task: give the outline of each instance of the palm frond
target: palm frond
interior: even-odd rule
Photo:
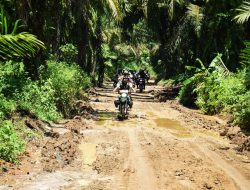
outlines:
[[[4,35],[0,35],[0,59],[4,60],[11,59],[15,57],[19,57],[23,58],[34,57],[37,51],[41,49],[45,49],[44,43],[37,39],[34,35],[24,32],[14,35],[10,34]]]
[[[165,7],[167,9],[169,18],[172,20],[174,15],[174,12],[175,4],[179,4],[180,5],[184,3],[184,1],[182,0],[165,0],[164,2],[158,3],[157,2],[158,7]]]
[[[122,12],[120,7],[119,2],[118,0],[103,0],[103,4],[107,6],[111,12],[111,13],[115,19],[119,21],[121,20],[123,16],[122,17]]]
[[[233,20],[236,20],[237,23],[242,24],[248,21],[248,20],[250,16],[250,2],[248,1],[244,1],[242,5],[237,9],[235,10],[240,13],[236,16],[235,16]]]
[[[174,0],[170,0],[168,6],[168,13],[172,21],[173,18],[174,12]]]
[[[241,63],[242,64],[246,66],[249,66],[250,64],[250,42],[248,41],[246,41],[245,43],[245,47],[242,51],[241,49],[240,55]]]
[[[199,36],[200,31],[202,23],[202,21],[204,17],[203,10],[200,6],[196,5],[190,3],[187,8],[188,9],[187,13],[187,17],[191,20],[195,28],[195,31],[198,36]]]

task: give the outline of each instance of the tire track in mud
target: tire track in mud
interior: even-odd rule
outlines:
[[[230,176],[239,188],[239,189],[244,190],[249,190],[250,186],[250,181],[245,178],[238,170],[224,160],[216,153],[210,150],[209,149],[206,145],[201,146],[198,144],[194,145],[196,146],[195,150],[199,150],[208,158],[219,168],[220,168],[229,176]]]
[[[149,158],[150,158],[156,172],[158,183],[162,189],[217,189],[234,190],[238,189],[234,184],[233,180],[224,172],[219,168],[214,165],[213,161],[209,160],[210,159],[203,155],[200,156],[200,153],[195,150],[194,151],[190,150],[190,143],[181,141],[175,138],[168,135],[167,136],[159,134],[159,132],[148,131],[146,130],[144,134],[145,137],[140,137],[144,145],[143,148],[147,153]],[[143,138],[147,141],[143,142]]]
[[[202,160],[203,164],[207,165],[207,168],[211,168],[211,178],[214,174],[215,176],[221,173],[222,175],[221,179],[218,178],[217,184],[222,182],[219,189],[243,189],[241,190],[249,189],[250,185],[250,181],[243,176],[238,170],[229,164],[224,160],[216,153],[209,150],[207,146],[211,144],[209,142],[201,143],[196,136],[187,139],[177,138],[166,130],[165,132],[168,138],[177,140],[178,144],[183,144],[184,152],[190,150],[188,156],[195,156],[198,160]],[[151,141],[150,138],[151,134],[148,132],[147,134],[142,136],[142,140],[153,142],[154,147],[159,145],[163,146],[164,142],[158,137],[151,137]],[[155,110],[152,107],[152,105],[147,105],[148,109],[155,114],[159,116],[159,109],[156,114]],[[201,184],[195,187],[194,184],[188,188],[197,189],[201,188]],[[211,187],[212,188],[211,184],[204,183],[203,186],[208,189]],[[175,153],[176,152],[181,151],[176,149]],[[162,161],[160,158],[160,162],[162,166]],[[163,150],[162,155],[165,154]],[[196,140],[196,142],[190,142]],[[167,145],[166,141],[164,145]],[[172,160],[169,157],[168,160]],[[216,189],[219,187],[213,187]],[[189,170],[188,166],[186,169]],[[172,186],[170,189],[175,187]],[[165,147],[168,149],[168,146]],[[206,139],[202,139],[203,141]],[[164,189],[166,188],[161,187]],[[182,182],[184,181],[179,181]]]
[[[136,117],[121,122],[109,118],[105,118],[101,126],[98,126],[99,132],[93,135],[87,142],[99,144],[97,151],[99,158],[94,165],[100,174],[95,179],[96,186],[87,186],[86,189],[99,189],[102,185],[102,189],[117,190],[160,190],[199,189],[228,190],[247,189],[250,187],[249,182],[238,170],[231,166],[219,155],[212,151],[207,147],[214,146],[207,139],[193,135],[188,138],[180,138],[174,135],[171,129],[159,127],[155,121],[158,118],[166,118],[172,120],[176,120],[181,122],[181,117],[182,113],[173,109],[166,104],[139,102],[135,100],[134,108],[130,113],[134,115],[145,115],[145,118]],[[116,112],[114,106],[109,104],[114,101],[103,101],[104,103],[98,105],[104,112]],[[113,100],[113,98],[101,96],[101,100]],[[192,130],[185,126],[185,130]],[[110,180],[102,180],[102,177]]]
[[[130,173],[128,181],[128,189],[148,190],[152,190],[152,189],[156,190],[158,189],[154,172],[147,157],[141,148],[140,144],[138,140],[138,129],[132,129],[126,128],[128,129],[124,129],[127,133],[129,138],[130,148],[128,159],[128,161],[125,165],[127,164],[125,171],[128,169]]]

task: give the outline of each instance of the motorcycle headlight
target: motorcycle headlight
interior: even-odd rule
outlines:
[[[122,95],[120,95],[124,98],[128,96],[127,95],[126,93],[122,93]]]

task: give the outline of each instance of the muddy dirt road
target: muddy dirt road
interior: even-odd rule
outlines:
[[[92,106],[98,111],[99,121],[87,120],[88,124],[94,128],[82,130],[83,139],[81,144],[79,144],[80,154],[76,161],[69,167],[50,173],[41,173],[36,175],[22,176],[15,184],[0,186],[0,189],[21,189],[25,190],[50,189],[71,190],[75,189],[86,190],[155,190],[218,189],[233,190],[240,189],[245,190],[250,189],[250,160],[247,154],[243,153],[238,153],[234,150],[235,146],[228,140],[219,136],[219,130],[223,123],[219,118],[204,116],[196,112],[183,108],[174,102],[160,103],[154,102],[153,97],[150,93],[133,94],[134,106],[130,113],[129,119],[124,121],[117,121],[116,118],[117,111],[113,104],[116,94],[111,92],[111,86],[103,89],[97,89],[98,96],[92,96]],[[146,87],[148,91],[156,88],[156,86]],[[213,129],[218,127],[218,131]]]

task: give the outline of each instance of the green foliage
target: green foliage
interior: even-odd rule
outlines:
[[[180,91],[179,94],[178,98],[181,104],[182,104],[189,107],[193,107],[195,106],[195,102],[197,97],[197,93],[194,90],[197,85],[198,85],[198,80],[200,79],[196,78],[192,78],[194,79],[190,79],[190,81],[183,86]]]
[[[27,79],[26,79],[24,67],[23,63],[16,62],[12,61],[8,61],[4,63],[0,63],[0,93],[4,94],[7,97],[12,98],[15,94],[15,92],[20,92],[25,84],[27,83]]]
[[[228,112],[234,114],[234,122],[242,126],[246,126],[250,123],[250,118],[249,101],[246,100],[249,98],[249,91],[247,91],[245,84],[245,78],[246,70],[242,70],[238,72],[238,73],[223,77],[219,77],[217,73],[213,73],[205,79],[204,85],[197,90],[198,97],[196,103],[204,112],[210,114],[214,114],[222,112]]]
[[[15,35],[10,34],[2,35],[0,37],[0,49],[1,47],[0,54],[0,58],[4,60],[9,59],[11,59],[17,57],[26,58],[30,57],[34,57],[37,52],[41,49],[45,49],[44,44],[33,35],[25,32],[20,33]]]
[[[16,31],[18,27],[20,20],[17,20],[14,25],[14,27],[11,33],[8,33],[8,28],[7,19],[5,15],[4,16],[4,11],[2,7],[1,6],[0,21],[0,59],[4,60],[8,60],[14,58],[19,57],[23,58],[34,57],[35,53],[36,53],[41,49],[45,49],[44,43],[37,39],[36,36],[26,32],[22,32],[16,35]]]
[[[115,72],[116,73],[117,69],[121,69],[134,70],[139,71],[137,70],[143,69],[149,71],[151,78],[156,78],[156,74],[151,64],[150,63],[150,49],[148,44],[146,43],[138,43],[137,45],[133,45],[129,43],[122,43],[114,46],[114,49],[108,48],[108,45],[104,46],[103,50],[105,50],[104,53],[104,57],[107,57],[109,61],[109,68],[107,73],[111,78]]]
[[[6,161],[15,162],[17,161],[17,156],[24,151],[24,143],[21,139],[17,134],[14,128],[14,125],[9,121],[2,121],[4,122],[0,122],[0,158],[6,160]]]
[[[175,81],[173,79],[169,79],[167,80],[162,80],[158,82],[158,84],[164,86],[168,86],[172,85]]]
[[[244,83],[247,89],[250,90],[250,66],[249,66],[245,68]]]
[[[102,47],[102,54],[105,61],[106,62],[104,62],[107,67],[112,67],[112,62],[113,60],[117,60],[117,56],[115,52],[111,51],[111,50],[108,44],[104,43],[101,47]]]
[[[48,69],[41,75],[46,75],[45,77],[49,78],[49,79],[51,83],[51,87],[53,88],[54,92],[53,96],[56,97],[56,103],[58,110],[62,111],[63,115],[65,116],[69,116],[70,112],[71,109],[75,100],[78,99],[82,98],[82,91],[91,86],[91,84],[90,77],[80,69],[77,65],[73,63],[69,65],[69,64],[63,62],[59,62],[49,61],[47,62],[48,66]]]
[[[240,59],[242,65],[246,66],[250,66],[250,42],[248,41],[247,41],[243,44],[245,44],[245,48],[241,50],[240,57],[241,61]]]
[[[60,116],[57,110],[56,103],[55,105],[56,100],[56,96],[55,91],[53,88],[51,80],[48,80],[43,83],[45,84],[40,84],[37,82],[31,82],[31,81],[23,88],[21,93],[17,95],[18,99],[17,100],[19,104],[20,108],[31,111],[33,113],[39,117],[39,118],[47,121],[50,120],[54,121],[60,118]]]
[[[62,61],[69,62],[76,62],[76,60],[78,52],[77,48],[72,44],[68,44],[64,45],[59,48],[60,50],[60,58]]]
[[[178,96],[180,103],[181,103],[186,106],[189,106],[194,107],[197,96],[197,94],[195,90],[196,89],[204,84],[203,82],[205,78],[209,75],[209,71],[199,59],[197,59],[197,63],[199,63],[200,67],[186,66],[187,70],[192,71],[193,69],[195,74],[192,77],[188,78],[184,81],[183,82],[183,86],[180,91]]]
[[[56,120],[61,117],[59,112],[62,112],[64,116],[68,116],[71,109],[76,99],[80,99],[84,95],[83,91],[91,85],[90,77],[80,69],[81,68],[74,63],[68,64],[64,62],[57,63],[59,62],[48,61],[48,68],[41,67],[40,72],[40,76],[41,80],[35,82],[27,79],[23,63],[19,63],[11,61],[0,64],[0,117],[3,118],[15,110],[17,107],[31,111],[41,119],[46,120]]]
[[[16,103],[13,99],[15,95],[15,93],[22,90],[22,88],[26,83],[24,68],[22,63],[12,62],[14,61],[8,61],[8,62],[0,64],[0,118],[4,118],[8,115],[12,113],[16,108]]]
[[[247,86],[248,80],[249,71],[247,68],[239,71],[235,74],[229,73],[222,61],[220,59],[221,55],[218,55],[211,63],[208,69],[202,66],[203,70],[196,68],[196,71],[194,75],[185,81],[183,83],[183,87],[180,92],[179,96],[180,102],[186,105],[195,103],[204,113],[211,114],[215,114],[223,112],[231,113],[234,117],[234,123],[238,124],[244,127],[250,124],[250,118],[249,101],[246,99],[249,98],[249,91]]]
[[[202,25],[202,21],[204,17],[203,11],[202,7],[200,7],[197,5],[192,4],[190,3],[187,8],[188,9],[187,14],[187,16],[191,21],[194,26],[194,29],[198,37],[199,36],[200,36],[201,27]]]
[[[238,101],[232,108],[234,117],[234,121],[236,124],[240,124],[241,126],[245,126],[248,131],[250,130],[250,100],[250,91],[246,91],[248,92],[242,94],[238,96]]]
[[[15,110],[16,106],[15,102],[4,97],[4,95],[0,93],[0,120],[5,118],[5,116],[9,114]]]
[[[238,24],[239,23],[242,24],[248,21],[248,20],[250,16],[250,2],[248,1],[244,1],[242,5],[238,8],[236,9],[238,13],[238,15],[234,17],[234,20],[236,20]]]

